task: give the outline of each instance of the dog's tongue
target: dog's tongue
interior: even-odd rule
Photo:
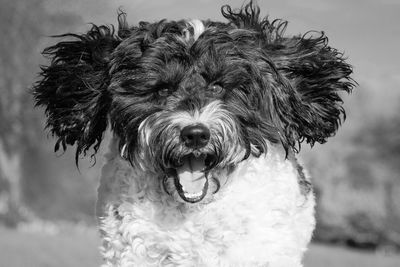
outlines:
[[[206,181],[205,173],[202,171],[205,167],[205,156],[194,157],[194,155],[190,155],[184,159],[183,165],[177,169],[177,173],[178,179],[183,191],[190,194],[194,194],[201,193],[205,185]]]

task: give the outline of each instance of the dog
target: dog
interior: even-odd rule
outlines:
[[[76,145],[76,161],[83,155],[97,153],[107,128],[111,129],[113,135],[102,171],[96,208],[103,244],[101,249],[105,266],[250,266],[291,267],[302,266],[302,258],[315,228],[313,189],[308,175],[296,158],[302,143],[322,143],[335,134],[345,116],[340,93],[352,91],[352,68],[341,53],[328,45],[324,32],[311,32],[298,36],[285,37],[286,21],[260,17],[260,8],[251,1],[238,10],[226,5],[221,8],[225,22],[193,20],[141,22],[136,26],[129,26],[124,11],[118,14],[118,27],[93,25],[87,33],[59,35],[64,39],[42,52],[52,61],[42,68],[40,79],[33,88],[36,105],[46,107],[47,126],[57,139],[55,149]]]

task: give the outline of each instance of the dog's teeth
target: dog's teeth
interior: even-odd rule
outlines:
[[[190,198],[197,198],[201,196],[202,194],[202,192],[194,193],[190,193],[184,192],[185,197]]]

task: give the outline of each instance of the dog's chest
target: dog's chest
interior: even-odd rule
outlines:
[[[280,264],[291,264],[286,266],[300,266],[301,255],[309,241],[314,224],[313,211],[313,194],[305,196],[301,194],[297,178],[297,171],[290,162],[282,159],[280,152],[264,157],[244,161],[229,178],[228,184],[224,185],[213,202],[205,205],[189,206],[167,201],[156,201],[157,190],[148,192],[149,196],[142,197],[140,201],[125,201],[109,212],[103,223],[102,229],[105,233],[104,256],[109,266],[262,266],[267,263],[271,266],[285,266]]]

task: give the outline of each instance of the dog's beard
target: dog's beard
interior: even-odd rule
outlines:
[[[164,111],[156,113],[146,118],[139,127],[139,145],[134,151],[133,164],[147,170],[151,170],[158,174],[160,181],[165,192],[171,195],[178,201],[183,201],[189,203],[195,203],[209,199],[215,194],[226,181],[229,172],[241,161],[248,156],[249,152],[239,126],[235,117],[226,110],[220,102],[214,101],[198,111]],[[182,128],[193,123],[202,123],[210,129],[210,140],[203,148],[189,148],[182,142],[180,135]]]

